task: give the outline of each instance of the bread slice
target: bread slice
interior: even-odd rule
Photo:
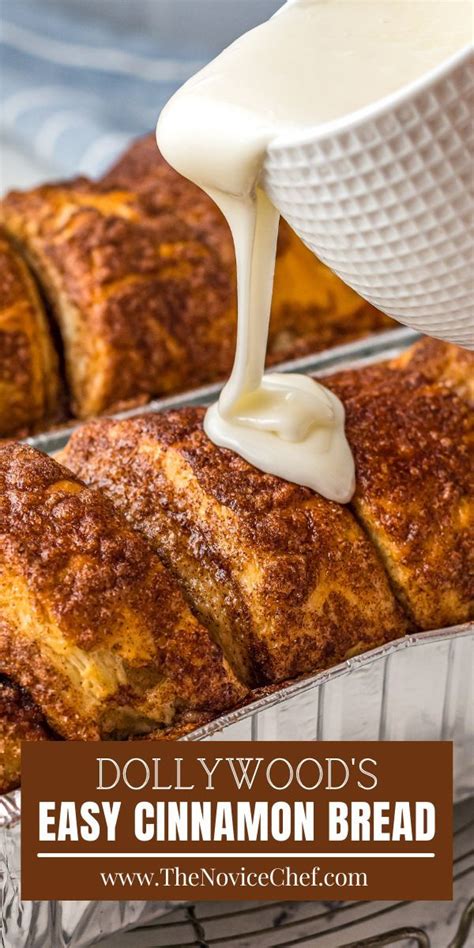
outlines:
[[[92,739],[129,736],[177,723],[181,714],[215,713],[236,703],[245,693],[206,629],[192,616],[175,583],[144,539],[134,532],[102,493],[88,488],[54,460],[25,445],[9,442],[0,445],[0,672],[27,690],[57,734],[70,739]]]
[[[239,677],[253,684],[279,681],[335,664],[349,655],[404,634],[407,623],[396,604],[378,556],[348,508],[332,503],[307,490],[260,472],[229,450],[216,448],[206,437],[202,427],[203,409],[193,408],[121,421],[103,420],[86,424],[75,432],[64,453],[65,463],[88,483],[102,489],[154,546],[177,579],[194,610],[212,630]]]
[[[464,623],[474,615],[474,415],[469,396],[474,377],[474,353],[434,340],[424,340],[391,362],[330,376],[323,381],[342,398],[346,408],[346,431],[356,459],[357,485],[353,506],[362,525],[378,550],[399,599],[415,624],[422,629],[434,629]]]
[[[0,436],[31,433],[39,426],[59,416],[61,408],[61,389],[57,356],[53,344],[44,307],[32,277],[25,263],[5,233],[0,230]]]
[[[189,227],[170,216],[148,217],[135,194],[116,190],[102,193],[90,182],[81,180],[61,186],[43,186],[27,193],[12,192],[3,203],[4,224],[16,240],[41,283],[61,333],[73,415],[83,418],[132,402],[147,401],[153,395],[196,384],[206,374],[209,358],[215,356],[215,371],[222,374],[231,358],[233,340],[220,341],[229,323],[228,313],[232,305],[232,290],[224,278],[217,254]]]

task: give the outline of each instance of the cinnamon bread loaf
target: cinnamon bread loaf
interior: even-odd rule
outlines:
[[[61,337],[72,415],[86,418],[130,404],[144,404],[153,397],[223,379],[229,373],[234,356],[236,323],[236,280],[234,254],[229,227],[209,197],[166,165],[151,137],[138,141],[101,182],[80,179],[35,188],[28,192],[11,192],[2,203],[1,220],[40,282]],[[280,230],[268,354],[270,363],[308,354],[392,326],[392,321],[361,299],[313,256],[283,221]]]

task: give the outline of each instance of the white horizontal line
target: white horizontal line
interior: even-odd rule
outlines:
[[[220,859],[235,858],[244,859],[264,858],[279,859],[342,858],[368,858],[396,858],[400,859],[413,858],[435,858],[435,852],[397,853],[382,852],[358,853],[345,852],[341,853],[319,852],[302,853],[260,852],[219,853],[207,852],[202,853],[184,852],[99,852],[61,853],[37,852],[37,858],[55,858],[59,859],[72,858],[141,858],[188,859]]]

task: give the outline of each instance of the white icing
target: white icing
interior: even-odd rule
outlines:
[[[240,38],[180,89],[163,111],[156,130],[160,149],[171,165],[205,190],[222,210],[232,230],[236,252],[238,283],[238,333],[234,368],[217,404],[208,409],[204,429],[215,443],[232,448],[258,468],[312,488],[329,499],[349,502],[355,487],[353,458],[344,433],[344,409],[337,398],[311,379],[295,375],[263,375],[267,342],[279,216],[259,184],[268,142],[295,127],[298,131],[347,115],[391,93],[436,66],[471,40],[471,4],[462,0],[289,0],[273,18]]]

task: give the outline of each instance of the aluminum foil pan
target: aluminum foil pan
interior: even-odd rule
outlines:
[[[474,667],[474,622],[455,627],[408,636],[352,658],[329,670],[295,682],[244,707],[220,717],[186,736],[183,740],[290,740],[337,741],[373,740],[378,741],[446,740],[454,742],[454,798],[458,802],[474,793],[474,692],[472,671]]]
[[[292,740],[296,734],[299,740],[448,740],[454,741],[455,799],[460,801],[474,792],[474,761],[471,748],[474,731],[474,707],[472,673],[474,654],[474,623],[406,637],[349,660],[325,672],[299,680],[223,716],[186,736],[184,740]],[[167,902],[21,902],[19,893],[20,863],[20,792],[0,797],[0,857],[2,948],[85,948],[117,933],[151,924],[175,905]],[[402,329],[338,348],[317,356],[285,364],[284,370],[314,372],[321,376],[337,370],[391,358],[418,338],[409,330]],[[159,400],[120,415],[120,417],[192,404],[205,404],[216,398],[220,386],[210,386],[185,395]],[[62,448],[70,435],[73,427],[31,438],[27,441],[50,454]]]
[[[474,788],[474,758],[472,752],[474,713],[472,670],[474,662],[474,623],[406,637],[351,659],[329,670],[296,682],[245,707],[225,715],[187,736],[185,740],[291,740],[297,736],[299,740],[454,740],[455,799],[459,801],[471,795]],[[106,937],[137,927],[149,926],[177,903],[150,902],[21,902],[19,892],[20,868],[20,795],[18,791],[0,799],[0,869],[3,891],[0,916],[3,920],[2,948],[86,948]]]

